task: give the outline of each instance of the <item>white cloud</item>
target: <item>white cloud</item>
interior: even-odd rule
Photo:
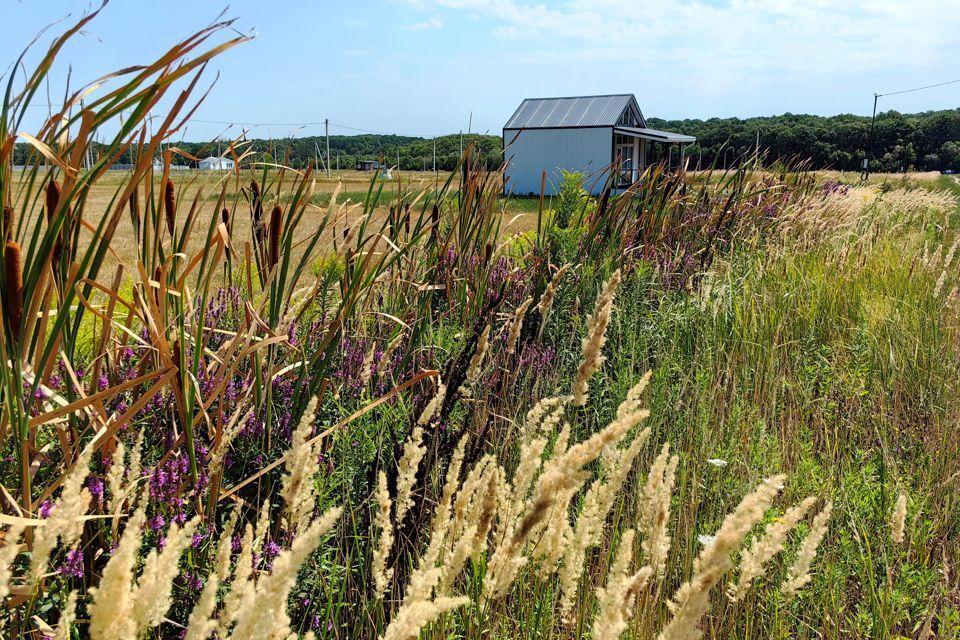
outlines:
[[[431,17],[424,21],[409,25],[405,28],[412,31],[418,31],[437,30],[443,28],[443,21],[435,17]]]

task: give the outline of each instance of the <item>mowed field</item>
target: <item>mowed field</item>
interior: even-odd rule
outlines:
[[[383,179],[370,172],[343,170],[327,176],[320,172],[314,174],[313,191],[302,222],[295,230],[295,253],[301,253],[303,241],[309,238],[329,213],[333,222],[324,236],[324,246],[332,247],[336,236],[365,216],[365,204],[368,198],[373,204],[370,223],[371,228],[379,228],[392,205],[405,194],[406,201],[413,201],[412,210],[416,215],[427,206],[432,193],[443,188],[450,176],[450,172],[393,172],[392,179]],[[223,193],[224,205],[231,213],[231,238],[236,250],[242,252],[244,243],[252,241],[251,216],[248,196],[251,179],[262,180],[262,171],[241,170],[241,172],[173,171],[170,177],[175,186],[178,220],[193,208],[197,210],[196,222],[187,247],[190,255],[202,249],[210,217],[219,214],[217,205]],[[82,219],[95,228],[105,215],[117,206],[116,200],[125,186],[130,172],[110,171],[93,185],[85,203]],[[539,202],[538,198],[504,197],[498,202],[502,212],[501,238],[535,229]],[[110,248],[110,253],[103,266],[111,271],[120,263],[128,273],[136,268],[137,249],[133,237],[133,227],[129,213],[125,210]],[[267,213],[277,204],[286,209],[295,192],[291,174],[295,170],[287,170],[278,190],[273,189],[265,200],[264,208]],[[81,245],[89,242],[91,231],[85,227],[81,232]],[[162,190],[162,176],[158,171],[153,180],[158,193]],[[336,208],[330,213],[330,198],[338,190]],[[272,171],[268,176],[268,181],[280,180],[280,172]],[[457,185],[455,176],[447,195],[455,194]],[[21,198],[17,210],[28,211]],[[545,207],[551,206],[551,198],[546,198]],[[35,216],[41,218],[37,208]]]

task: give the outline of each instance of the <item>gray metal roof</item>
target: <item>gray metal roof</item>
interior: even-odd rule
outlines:
[[[640,111],[632,94],[595,96],[525,99],[503,128],[507,129],[554,128],[601,126],[615,126],[620,116],[631,103]]]
[[[676,143],[695,143],[697,137],[648,128],[626,127],[615,127],[615,133],[647,139],[659,142]]]

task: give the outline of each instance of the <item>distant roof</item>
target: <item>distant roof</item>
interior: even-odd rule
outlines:
[[[640,111],[633,94],[617,94],[594,96],[525,99],[503,128],[506,129],[573,127],[604,126],[615,126],[622,112],[632,103]]]
[[[228,157],[220,157],[210,156],[199,161],[201,162],[207,162],[228,161],[232,162],[232,159]]]
[[[697,137],[648,128],[630,127],[619,126],[614,129],[618,133],[660,142],[677,143],[695,143]]]

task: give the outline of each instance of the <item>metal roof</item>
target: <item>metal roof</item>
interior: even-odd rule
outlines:
[[[569,128],[599,126],[615,126],[624,110],[632,103],[636,108],[638,115],[640,111],[633,94],[525,99],[505,125],[503,129],[560,128]]]
[[[615,132],[626,135],[636,137],[643,138],[659,142],[674,143],[695,143],[697,137],[647,128],[627,127],[615,127]]]

